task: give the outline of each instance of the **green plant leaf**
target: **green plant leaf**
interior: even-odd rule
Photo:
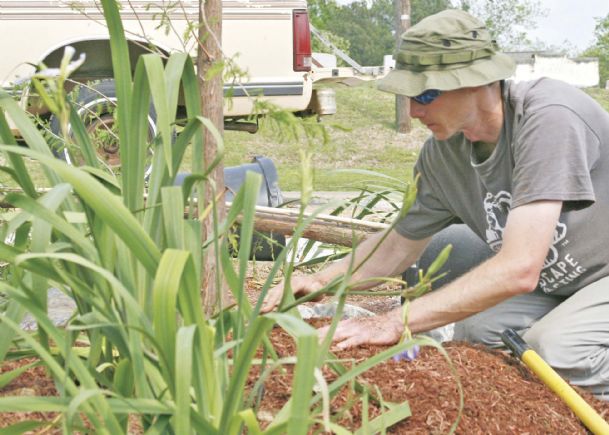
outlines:
[[[42,155],[52,158],[54,158],[45,139],[29,117],[7,92],[0,88],[0,109],[4,109],[20,133],[23,139],[29,148],[38,152]],[[59,176],[47,168],[43,168],[46,177],[52,186],[60,182]],[[23,187],[26,188],[31,196],[37,196],[32,190],[32,186],[28,186],[28,179],[22,179]],[[15,170],[24,170],[28,172],[17,160],[11,159],[12,162],[17,164]],[[3,147],[3,152],[9,152],[11,145]],[[19,153],[8,153],[18,157]],[[14,141],[9,139],[9,143],[15,142]],[[13,148],[22,148],[17,146]]]
[[[119,11],[117,2],[110,0],[101,0],[105,19],[108,26],[108,30],[110,37],[110,42],[111,54],[117,99],[119,108],[117,115],[119,130],[120,143],[125,146],[128,142],[128,131],[130,124],[132,83],[131,70],[131,65],[128,47]]]
[[[172,141],[171,126],[172,120],[168,103],[166,83],[163,64],[159,56],[150,54],[142,56],[142,60],[146,66],[147,77],[150,84],[150,89],[157,115],[157,126],[161,137],[161,141],[164,152],[166,167],[168,168],[170,177],[174,175],[174,169],[172,159]]]
[[[6,195],[5,200],[16,207],[20,208],[38,218],[50,224],[56,230],[60,232],[73,241],[81,250],[86,257],[94,261],[98,260],[97,252],[94,245],[74,226],[70,224],[48,209],[38,202],[26,196],[21,195],[14,193]],[[69,194],[70,185],[62,185],[66,187],[65,194]],[[60,186],[59,184],[55,189]]]
[[[178,186],[172,186],[170,187],[164,187],[161,192],[162,200],[163,222],[164,232],[168,247],[176,249],[186,249],[185,232],[184,211],[184,203],[182,197],[182,189]]]
[[[143,208],[145,195],[145,172],[148,159],[149,125],[150,93],[148,77],[144,61],[141,57],[136,65],[131,105],[132,112],[128,115],[130,124],[127,133],[128,141],[120,146],[122,184],[123,200],[129,209],[136,210]],[[152,168],[158,170],[163,168]]]
[[[133,368],[131,362],[128,358],[124,358],[120,360],[116,366],[113,381],[113,389],[119,394],[123,396],[128,397],[133,393],[134,383],[132,372]]]
[[[40,365],[40,361],[33,362],[7,372],[0,374],[0,389],[2,389],[19,376],[26,371],[31,368]]]
[[[398,405],[394,405],[387,411],[378,416],[368,423],[366,428],[361,428],[354,432],[354,435],[365,435],[373,433],[377,433],[411,416],[411,411],[407,402],[404,402]]]
[[[176,342],[175,368],[176,390],[175,394],[176,400],[176,408],[175,421],[176,433],[181,434],[187,434],[191,433],[191,424],[190,420],[191,406],[192,401],[190,392],[191,384],[193,360],[193,347],[195,344],[194,338],[196,333],[196,325],[189,326],[180,328],[177,333]]]
[[[48,422],[43,421],[31,420],[23,421],[4,428],[0,428],[0,435],[19,435],[35,431],[38,428],[42,426],[48,425]]]
[[[276,313],[272,313],[265,316],[274,320],[296,339],[297,345],[297,362],[294,372],[294,376],[292,388],[290,415],[287,428],[287,434],[306,434],[311,423],[309,406],[312,395],[312,390],[314,383],[314,372],[317,362],[319,345],[317,331],[305,322],[288,314]]]
[[[238,411],[242,403],[243,391],[244,387],[254,354],[259,343],[262,338],[272,326],[273,320],[266,317],[258,317],[249,326],[242,345],[237,359],[234,363],[232,372],[226,396],[225,396],[219,428],[220,433],[226,433],[233,417]]]

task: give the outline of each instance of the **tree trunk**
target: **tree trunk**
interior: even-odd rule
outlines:
[[[411,7],[410,0],[394,0],[395,4],[395,13],[396,45],[400,44],[401,36],[410,26]],[[412,130],[411,120],[409,114],[410,106],[410,102],[408,97],[400,95],[396,95],[395,103],[396,111],[396,131],[399,133],[408,133]]]
[[[208,73],[213,67],[216,62],[222,61],[221,41],[222,29],[222,5],[221,0],[206,0],[200,1],[199,14],[199,45],[197,61],[198,77],[201,93],[202,115],[211,120],[221,133],[223,133],[223,87],[222,72],[217,72],[208,77]],[[225,202],[223,193],[225,188],[224,181],[223,165],[218,165],[211,174],[209,181],[205,182],[205,192],[199,197],[203,205],[199,210],[205,210],[214,200],[217,213],[210,213],[202,222],[202,232],[203,242],[213,236],[213,223],[215,218],[219,222],[225,218],[226,214]],[[218,256],[213,246],[203,255],[202,274],[202,286],[204,309],[207,314],[213,313],[223,292],[223,281],[217,278],[221,265],[216,262]],[[218,144],[211,133],[205,128],[204,137],[204,165],[205,170],[214,159],[218,151]]]

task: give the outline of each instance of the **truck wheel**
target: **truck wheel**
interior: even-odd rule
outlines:
[[[107,79],[90,86],[80,86],[74,90],[74,103],[80,116],[84,123],[100,161],[113,171],[119,170],[121,164],[117,129],[115,120],[116,100],[117,102],[114,80]],[[83,159],[79,149],[68,150],[65,146],[55,151],[56,155],[70,164],[78,166],[83,164]],[[157,133],[155,122],[156,114],[151,104],[148,120],[149,143]],[[57,135],[61,135],[61,127],[58,118],[53,115],[50,120],[50,130]],[[152,150],[150,147],[145,176],[149,175],[152,158]],[[71,129],[69,125],[69,133]]]

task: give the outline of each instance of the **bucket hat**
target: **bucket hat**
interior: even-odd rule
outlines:
[[[396,55],[396,68],[379,81],[377,86],[380,90],[410,97],[416,96],[430,89],[445,91],[463,88],[480,86],[508,78],[513,75],[516,65],[512,58],[497,51],[497,47],[489,32],[481,21],[462,10],[449,9],[425,18],[402,34],[400,43]]]

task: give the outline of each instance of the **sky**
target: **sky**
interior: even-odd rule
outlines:
[[[549,45],[561,47],[566,40],[578,49],[582,50],[590,46],[594,40],[595,17],[606,17],[609,12],[609,0],[540,0],[541,6],[549,12],[546,16],[537,20],[538,28],[528,32],[532,39],[538,38]]]

